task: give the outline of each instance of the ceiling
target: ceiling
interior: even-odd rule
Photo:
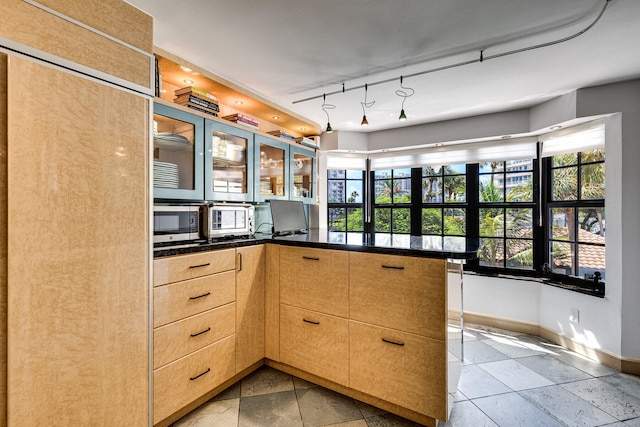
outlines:
[[[336,108],[327,110],[333,130],[354,131],[373,131],[528,107],[579,88],[640,77],[640,56],[637,42],[640,38],[640,1],[636,0],[395,0],[275,0],[268,2],[249,0],[126,0],[154,17],[154,45],[255,92],[325,127],[328,119],[322,108],[323,94],[338,93],[326,96],[326,102]],[[567,41],[503,56],[501,54],[561,40],[581,32],[597,19],[606,3],[606,9],[598,22],[586,32]],[[403,99],[396,92],[400,88],[400,75],[405,86],[414,89],[414,94],[403,101],[408,120],[401,122],[398,118]],[[361,127],[365,88],[349,90],[368,83],[367,102],[376,102],[365,111],[370,126]]]

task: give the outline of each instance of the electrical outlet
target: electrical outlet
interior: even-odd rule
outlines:
[[[571,308],[570,311],[570,315],[569,319],[570,321],[575,323],[579,323],[580,319],[579,318],[579,310],[576,308]]]

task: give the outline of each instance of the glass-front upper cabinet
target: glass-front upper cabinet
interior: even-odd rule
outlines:
[[[253,181],[254,165],[253,142],[254,136],[252,132],[209,120],[205,121],[205,199],[216,201],[253,201]]]
[[[264,201],[272,199],[289,199],[289,170],[288,166],[289,152],[289,145],[283,142],[270,139],[260,135],[255,136],[256,175],[255,201]]]
[[[153,171],[154,198],[165,199],[198,200],[203,199],[203,138],[204,120],[200,117],[155,103],[154,107],[153,152],[154,156]]]
[[[306,203],[315,203],[316,154],[312,151],[303,149],[296,146],[291,146],[290,150],[291,172],[290,183],[291,181],[290,199],[295,200],[301,200]]]

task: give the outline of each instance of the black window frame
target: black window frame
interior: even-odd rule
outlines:
[[[327,228],[329,231],[348,232],[362,232],[366,231],[365,204],[367,199],[366,190],[366,185],[365,181],[366,177],[366,171],[361,171],[361,177],[359,180],[354,178],[347,178],[350,171],[341,169],[330,169],[344,172],[344,178],[329,178],[329,168],[327,171]],[[344,187],[346,190],[348,181],[361,181],[362,185],[362,202],[358,203],[352,203],[348,202],[348,196],[345,191],[345,202],[330,202],[328,196],[330,181],[340,181],[344,182]],[[345,215],[345,230],[333,230],[330,224],[330,221],[332,213],[332,209],[344,209]],[[362,217],[361,229],[357,230],[349,230],[348,227],[349,222],[348,218],[350,209],[361,209]]]

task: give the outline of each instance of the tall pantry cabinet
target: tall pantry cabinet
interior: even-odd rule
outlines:
[[[0,426],[46,425],[51,426],[149,425],[149,288],[150,254],[149,129],[151,113],[151,50],[151,18],[121,1],[3,0],[0,7],[0,126]]]

